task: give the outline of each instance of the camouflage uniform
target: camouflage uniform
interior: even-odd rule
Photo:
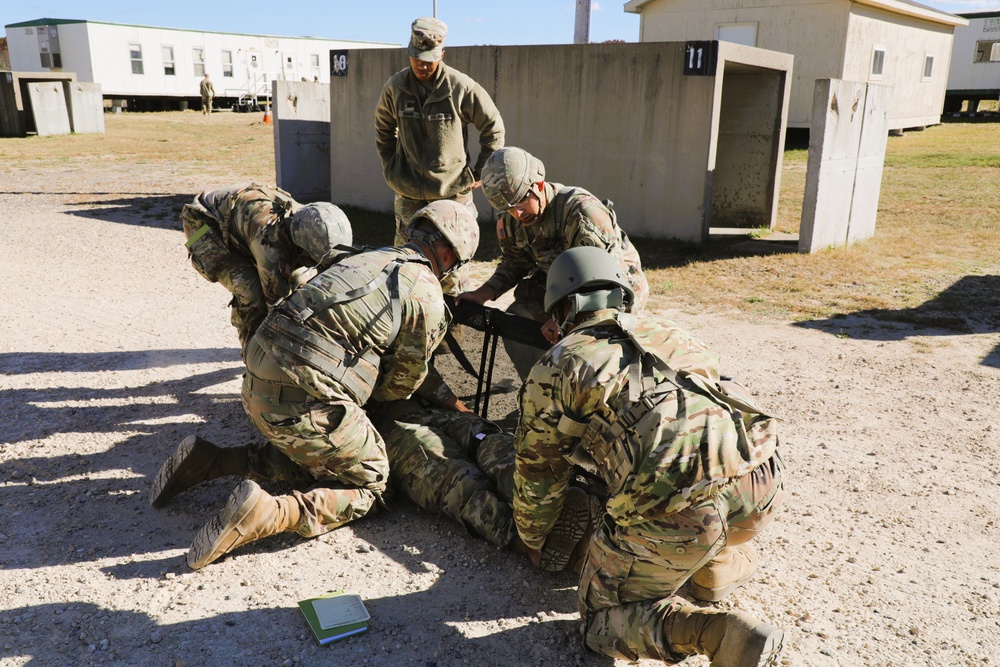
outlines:
[[[494,273],[486,282],[498,296],[515,287],[514,302],[507,311],[542,322],[549,320],[542,303],[545,290],[546,274],[554,259],[566,249],[583,246],[592,246],[605,249],[615,258],[626,272],[635,297],[633,312],[641,311],[648,299],[649,287],[641,268],[639,255],[624,231],[619,228],[611,212],[593,195],[585,190],[546,182],[544,186],[544,201],[548,202],[538,218],[527,226],[508,212],[499,213],[497,224],[497,234],[501,251],[500,263]]]
[[[511,507],[514,463],[513,436],[504,433],[495,425],[472,413],[421,407],[418,402],[406,401],[381,405],[372,413],[372,420],[385,440],[393,486],[422,508],[435,513],[441,513],[500,547],[509,547],[516,535]]]
[[[245,410],[262,434],[320,485],[304,493],[294,492],[302,517],[295,530],[306,537],[322,534],[369,512],[385,493],[390,472],[384,442],[361,407],[370,397],[382,401],[408,398],[417,387],[431,394],[442,390],[428,379],[428,361],[450,322],[438,281],[419,252],[405,247],[376,250],[345,258],[300,287],[270,312],[248,345],[242,394]],[[356,298],[338,301],[337,297],[348,292]]]
[[[634,327],[634,317],[609,310],[591,312],[533,368],[521,392],[521,416],[516,435],[515,520],[521,539],[531,548],[541,547],[561,509],[572,463],[595,470],[609,486],[603,526],[591,541],[579,584],[579,600],[586,645],[596,651],[625,659],[656,658],[670,663],[682,661],[688,654],[675,651],[669,640],[674,614],[687,601],[673,595],[687,579],[728,545],[744,542],[765,526],[783,501],[782,464],[777,452],[776,421],[743,402],[744,409],[731,411],[725,402],[712,395],[720,380],[717,357],[700,341],[673,325],[644,322]]]
[[[301,207],[288,193],[276,188],[249,183],[201,193],[182,209],[181,217],[191,261],[195,269],[209,281],[220,283],[233,294],[231,320],[238,332],[242,348],[267,314],[267,306],[290,293],[289,274],[301,264],[300,251],[291,241],[283,223]]]

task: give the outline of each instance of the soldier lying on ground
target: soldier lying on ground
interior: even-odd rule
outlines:
[[[220,283],[233,294],[231,320],[238,333],[242,350],[267,314],[268,307],[291,292],[293,272],[302,267],[312,267],[330,256],[337,245],[351,245],[352,229],[346,215],[335,205],[325,202],[301,205],[286,192],[277,188],[249,183],[201,193],[183,208],[181,217],[191,261],[195,269],[209,281]]]
[[[610,495],[582,568],[578,595],[586,646],[609,656],[631,660],[654,658],[673,665],[696,653],[709,656],[713,667],[778,666],[784,637],[781,630],[741,613],[704,610],[675,594],[692,577],[692,595],[706,601],[720,600],[753,576],[757,555],[749,543],[773,518],[783,499],[783,466],[777,448],[776,420],[757,409],[745,391],[720,377],[717,356],[700,341],[671,323],[636,317],[626,311],[632,299],[630,282],[617,260],[598,248],[574,248],[560,255],[549,268],[544,306],[566,334],[532,369],[520,395],[520,422],[517,428],[514,506],[517,530],[535,563],[563,505],[571,468],[575,464],[596,470],[606,482]]]
[[[162,466],[151,488],[150,503],[158,507],[180,492],[207,479],[232,474],[249,477],[235,488],[224,509],[197,533],[186,559],[192,569],[201,568],[242,545],[289,529],[307,537],[316,537],[372,511],[382,501],[390,473],[384,443],[361,407],[370,399],[389,401],[409,398],[419,386],[424,396],[450,409],[466,409],[442,381],[427,382],[432,354],[441,341],[449,322],[439,281],[453,269],[472,258],[478,244],[479,228],[467,207],[445,199],[422,208],[408,227],[406,246],[373,250],[346,257],[295,289],[288,298],[274,306],[247,345],[242,396],[244,407],[255,427],[270,441],[266,446],[219,448],[196,438],[188,438]],[[259,479],[282,479],[313,487],[273,498],[254,481]]]
[[[385,440],[392,487],[422,508],[434,513],[440,513],[461,524],[469,531],[503,548],[525,552],[514,525],[512,505],[514,466],[513,436],[475,414],[435,408],[418,399],[368,406],[370,418]],[[548,571],[559,571],[577,566],[596,519],[601,513],[601,501],[575,486],[568,493],[561,513],[541,550],[541,566]]]

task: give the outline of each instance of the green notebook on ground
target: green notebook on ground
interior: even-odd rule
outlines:
[[[360,595],[338,591],[298,602],[299,609],[305,619],[318,643],[324,645],[339,639],[361,633],[368,629],[369,614],[365,607]]]

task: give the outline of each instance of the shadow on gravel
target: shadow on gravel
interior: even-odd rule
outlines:
[[[838,336],[877,341],[898,341],[913,336],[922,336],[1000,333],[1000,275],[965,276],[933,298],[914,308],[906,309],[876,309],[836,315],[826,319],[800,322],[795,326],[820,330]],[[981,364],[1000,369],[1000,344],[984,357]]]
[[[192,201],[192,194],[181,195],[144,195],[124,198],[106,199],[96,199],[92,201],[76,202],[68,205],[79,208],[68,210],[70,214],[82,217],[98,219],[122,224],[137,225],[154,228],[181,230],[180,214],[183,205]]]

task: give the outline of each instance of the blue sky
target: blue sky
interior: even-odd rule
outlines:
[[[387,42],[401,44],[408,40],[410,23],[416,16],[433,14],[434,0],[296,0],[280,3],[270,0],[218,1],[170,0],[163,2],[116,0],[1,0],[0,5],[0,25],[43,18],[79,19],[188,29]],[[469,0],[437,0],[437,15],[449,25],[448,46],[462,46],[484,44],[529,44],[572,43],[576,0],[504,0],[500,2],[473,2]],[[622,0],[592,0],[591,41],[599,42],[611,39],[638,41],[639,19],[637,15],[624,13]],[[1000,8],[1000,0],[954,0],[922,2],[937,9],[955,13]]]

